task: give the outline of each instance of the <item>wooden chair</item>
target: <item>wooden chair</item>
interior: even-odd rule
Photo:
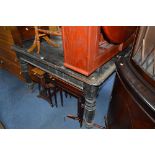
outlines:
[[[61,36],[61,34],[60,30],[58,26],[49,26],[49,29],[48,30],[42,29],[42,28],[38,26],[34,26],[35,32],[35,37],[34,41],[32,45],[28,50],[28,52],[33,52],[36,47],[37,49],[37,54],[41,53],[40,52],[41,41],[39,40],[43,39],[50,45],[55,47],[59,47],[59,44],[55,43],[56,42],[52,40],[49,36],[49,35],[56,36]]]
[[[35,76],[35,78],[39,79],[34,81],[38,81],[37,84],[38,82],[39,95],[37,96],[46,100],[50,103],[52,107],[54,106],[53,102],[52,98],[53,100],[53,96],[54,98],[56,107],[58,107],[57,98],[57,92],[60,92],[61,104],[63,107],[63,97],[62,90],[57,87],[54,83],[54,80],[50,78],[49,74],[45,72],[38,68],[33,68],[32,71],[33,76]]]

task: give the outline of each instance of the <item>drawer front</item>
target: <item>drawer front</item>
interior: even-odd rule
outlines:
[[[0,56],[5,58],[6,59],[7,59],[13,62],[17,63],[16,55],[14,51],[11,50],[11,45],[12,47],[13,41],[12,36],[10,31],[10,27],[5,26],[1,26],[0,29]]]
[[[11,44],[13,44],[13,39],[11,34],[10,27],[8,26],[0,26],[0,39],[1,39]]]
[[[11,73],[15,75],[19,78],[22,79],[22,76],[20,66],[13,62],[1,56],[0,57],[0,68],[3,68],[7,70]]]

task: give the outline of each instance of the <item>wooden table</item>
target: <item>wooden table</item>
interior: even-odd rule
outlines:
[[[63,49],[62,47],[58,48],[56,48],[49,46],[46,42],[42,42],[42,47],[39,55],[34,52],[35,53],[30,53],[27,51],[28,47],[32,44],[33,40],[29,40],[24,43],[24,47],[20,47],[16,45],[13,45],[12,48],[16,53],[21,65],[21,69],[25,79],[29,87],[33,86],[32,85],[32,82],[28,72],[28,64],[30,64],[39,68],[50,74],[59,80],[63,82],[60,83],[65,83],[64,84],[60,86],[67,89],[70,87],[70,93],[76,95],[77,91],[76,90],[77,90],[82,93],[83,93],[85,99],[84,110],[84,121],[87,128],[92,128],[93,126],[96,107],[96,98],[100,85],[115,71],[114,58],[99,68],[89,76],[86,76],[71,70],[64,67],[64,62]],[[58,37],[58,41],[62,39]],[[76,88],[75,91],[73,88]],[[58,82],[59,86],[60,82]]]

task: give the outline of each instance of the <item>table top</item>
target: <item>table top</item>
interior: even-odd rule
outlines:
[[[47,72],[74,85],[75,85],[81,89],[83,89],[83,83],[86,83],[90,85],[98,86],[102,84],[115,70],[114,58],[102,66],[94,72],[89,76],[86,76],[67,68],[64,65],[64,61],[62,41],[61,36],[56,36],[58,37],[54,38],[57,43],[60,44],[60,47],[56,48],[49,45],[44,41],[41,42],[41,45],[40,54],[37,54],[36,51],[30,53],[27,51],[30,46],[32,45],[33,41],[34,40],[29,40],[24,42],[24,46],[22,47],[16,46],[18,45],[13,45],[12,48],[16,53],[18,58],[35,66],[38,67]]]

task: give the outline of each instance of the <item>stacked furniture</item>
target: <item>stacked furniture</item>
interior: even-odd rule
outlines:
[[[12,32],[13,29],[16,29],[16,27],[4,26],[0,26],[0,68],[3,68],[7,70],[18,77],[20,79],[24,79],[21,72],[20,64],[16,56],[16,54],[11,48],[11,47],[15,42],[11,32]],[[34,33],[29,27],[21,26],[17,29],[22,33],[20,33],[23,39],[24,38],[25,40],[30,38],[33,37]]]
[[[0,68],[3,68],[7,70],[13,74],[14,74],[20,78],[21,79],[22,77],[19,63],[16,57],[16,56],[15,52],[11,50],[11,46],[12,46],[14,42],[11,34],[10,27],[5,26],[1,26],[0,29]]]
[[[27,83],[30,87],[32,85],[32,81],[28,69],[29,64],[37,67],[46,72],[55,79],[56,85],[60,87],[66,91],[70,91],[69,94],[75,95],[79,99],[78,113],[78,117],[74,117],[70,116],[69,117],[77,119],[82,118],[80,123],[81,125],[84,119],[86,127],[91,128],[95,126],[94,120],[96,108],[96,98],[98,94],[100,87],[105,80],[115,71],[115,67],[114,63],[117,55],[123,53],[127,54],[128,48],[132,43],[134,36],[134,32],[137,27],[111,27],[89,26],[66,26],[61,26],[62,36],[51,36],[52,40],[60,46],[58,47],[50,46],[46,41],[38,39],[39,43],[40,53],[35,48],[32,52],[28,51],[33,44],[34,39],[30,40],[24,41],[18,27],[12,30],[14,41],[15,44],[12,47],[16,53],[21,64],[22,72]],[[43,34],[46,31],[42,31]]]

